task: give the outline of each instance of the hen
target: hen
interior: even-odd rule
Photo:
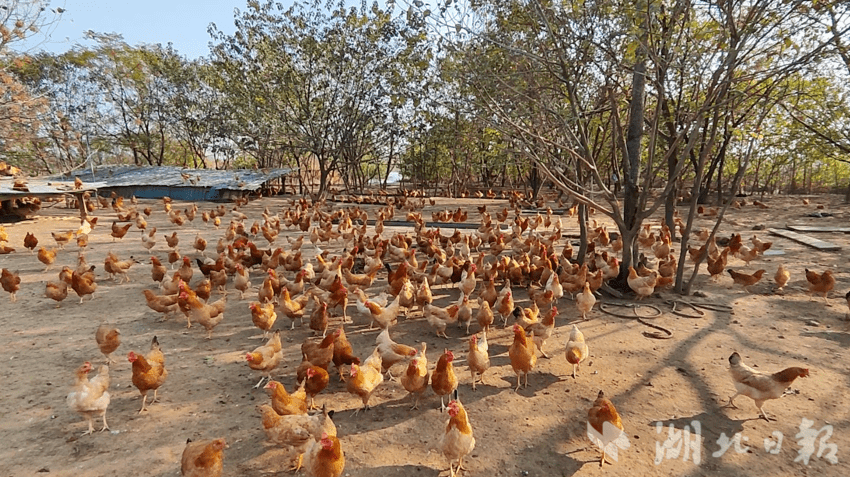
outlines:
[[[75,270],[72,274],[71,279],[71,287],[80,298],[80,303],[82,303],[84,296],[91,295],[93,300],[93,294],[96,290],[97,286],[94,273],[95,266],[93,265],[87,269],[83,274]]]
[[[277,317],[273,303],[262,304],[258,302],[251,302],[249,305],[249,309],[251,310],[252,322],[258,328],[263,331],[263,339],[267,338],[268,331],[273,327]]]
[[[305,384],[304,380],[294,393],[289,394],[280,382],[272,380],[265,387],[271,396],[271,404],[274,410],[279,414],[284,416],[290,415],[307,414],[307,409]]]
[[[385,307],[381,307],[378,303],[370,300],[365,301],[364,306],[369,309],[372,319],[372,323],[370,323],[370,330],[375,322],[377,322],[380,328],[387,329],[396,322],[400,307],[401,293],[393,300],[394,301]]]
[[[106,324],[102,324],[97,328],[95,336],[98,346],[102,354],[106,357],[107,363],[112,363],[113,361],[110,356],[121,344],[120,331],[112,325]]]
[[[221,477],[223,468],[223,451],[227,446],[224,439],[218,439],[194,442],[189,439],[183,452],[181,460],[181,472],[184,477]]]
[[[777,291],[781,291],[790,279],[790,272],[784,268],[783,264],[780,263],[774,276],[774,279],[777,286]]]
[[[573,370],[572,377],[575,378],[578,365],[587,358],[589,351],[583,334],[576,325],[573,325],[568,341],[567,341],[565,353],[567,362],[573,365]]]
[[[448,323],[455,322],[459,308],[456,304],[451,305],[445,308],[441,308],[427,303],[424,308],[424,315],[427,321],[435,330],[437,335],[442,337],[448,339],[445,331]]]
[[[621,419],[616,409],[611,401],[605,397],[604,392],[600,390],[596,399],[587,414],[587,433],[591,440],[601,448],[602,454],[600,461],[600,467],[604,466],[606,450],[611,443],[617,442],[617,445],[621,447],[628,447],[624,444],[619,443],[626,439],[624,432],[624,427]]]
[[[87,374],[93,370],[91,362],[86,362],[76,370],[76,382],[72,392],[68,394],[66,401],[69,407],[85,417],[88,423],[88,430],[83,435],[91,434],[94,430],[93,423],[94,417],[100,415],[103,421],[103,426],[101,431],[109,429],[107,423],[105,414],[110,402],[110,395],[108,391],[110,380],[107,365],[101,365],[98,375],[90,380]]]
[[[766,271],[767,270],[761,269],[752,274],[748,274],[741,272],[737,272],[731,269],[726,270],[732,278],[734,283],[742,286],[748,293],[752,293],[749,288],[759,282]]]
[[[39,248],[37,255],[38,260],[46,265],[45,271],[49,270],[52,265],[55,261],[56,257],[56,250],[48,250],[43,246]]]
[[[12,272],[5,268],[0,271],[0,284],[5,291],[10,293],[10,299],[12,303],[16,302],[16,294],[20,289],[21,279],[17,272]]]
[[[252,352],[246,354],[246,361],[251,369],[261,372],[263,377],[260,380],[254,387],[255,390],[260,387],[264,381],[271,381],[270,373],[279,365],[283,358],[279,331],[275,331],[266,344],[258,347]]]
[[[343,365],[360,364],[360,358],[354,355],[352,347],[345,334],[342,325],[338,331],[334,333],[333,355],[332,360],[339,374],[340,381],[344,381],[344,378],[342,368]]]
[[[146,302],[148,307],[153,310],[164,315],[163,320],[167,317],[168,314],[176,312],[178,309],[177,301],[179,296],[175,294],[171,295],[165,295],[157,296],[150,290],[143,290],[143,294],[145,295]]]
[[[735,397],[742,395],[752,398],[761,415],[765,420],[771,420],[764,411],[762,407],[765,401],[783,397],[786,389],[799,377],[806,377],[810,374],[808,368],[791,367],[772,374],[765,373],[751,368],[745,364],[738,353],[734,352],[729,358],[730,372],[737,392],[729,400],[728,406],[736,408],[733,401]]]
[[[321,439],[312,441],[304,455],[304,467],[311,477],[340,477],[343,472],[345,464],[345,458],[338,438],[327,433],[322,433]]]
[[[57,282],[49,281],[45,283],[45,296],[59,303],[56,307],[57,308],[61,307],[61,302],[67,297],[68,291],[68,282],[61,280]]]
[[[397,363],[415,356],[417,352],[415,348],[405,345],[397,343],[390,338],[389,333],[389,329],[385,328],[376,338],[375,343],[382,360],[382,370],[386,372],[388,377],[392,379],[390,368]]]
[[[208,333],[207,339],[211,339],[211,334],[213,330],[224,318],[223,314],[226,307],[227,300],[226,296],[211,304],[202,303],[198,298],[190,296],[184,291],[179,296],[179,298],[186,299],[189,307],[189,311],[187,315],[187,328],[191,326],[192,319],[204,327]]]
[[[309,362],[326,370],[333,359],[334,355],[334,346],[335,338],[342,332],[341,328],[332,334],[325,336],[322,340],[318,341],[308,339],[301,345],[301,353]]]
[[[323,408],[323,414],[314,416],[303,414],[280,416],[269,404],[258,406],[262,416],[262,425],[268,440],[276,444],[285,450],[290,459],[297,456],[297,463],[292,470],[296,471],[300,470],[304,454],[311,442],[321,437],[322,432],[332,435],[336,435],[336,427],[331,419],[332,413]]]
[[[428,364],[425,352],[427,345],[424,341],[417,356],[412,359],[408,365],[406,371],[401,377],[401,382],[403,386],[408,393],[415,396],[415,401],[410,410],[418,409],[418,403],[423,393],[427,390],[430,379],[430,374],[428,371]]]
[[[469,337],[469,345],[467,358],[468,366],[470,371],[472,384],[472,389],[476,390],[476,382],[480,380],[483,385],[483,374],[490,366],[490,360],[488,352],[489,348],[487,340],[486,331],[482,331],[480,341],[476,335]]]
[[[298,382],[304,382],[305,392],[310,401],[308,408],[311,410],[316,408],[315,403],[315,397],[326,388],[329,382],[329,375],[327,370],[321,367],[315,365],[304,359],[296,370],[296,374]]]
[[[290,297],[289,291],[284,287],[281,291],[280,308],[284,315],[291,319],[291,329],[295,328],[295,319],[301,319],[303,325],[303,316],[310,298],[310,295],[305,293],[293,300]]]
[[[141,413],[146,410],[146,403],[147,393],[151,390],[155,391],[151,403],[156,402],[158,389],[163,383],[168,376],[168,372],[165,368],[165,360],[156,336],[151,340],[150,351],[147,356],[138,355],[131,351],[128,354],[128,361],[132,363],[132,383],[140,392],[143,397],[142,409],[138,412]]]
[[[517,376],[517,385],[514,391],[518,391],[520,387],[520,379],[524,374],[524,378],[525,387],[527,387],[527,381],[528,375],[536,363],[536,359],[535,346],[532,340],[528,339],[523,328],[515,323],[513,329],[514,335],[514,339],[512,344],[509,349],[509,355],[511,366]]]
[[[651,274],[645,277],[639,277],[634,268],[630,266],[629,269],[629,275],[627,280],[629,287],[636,293],[638,301],[639,300],[651,295],[654,291],[657,279],[657,272],[652,271]]]
[[[831,270],[827,270],[820,274],[805,268],[806,278],[809,283],[809,290],[811,293],[822,294],[826,304],[828,304],[827,295],[834,287],[836,281]]]
[[[441,439],[440,446],[443,453],[449,461],[450,467],[450,476],[455,477],[462,467],[462,459],[474,449],[475,444],[475,440],[471,426],[465,409],[455,395],[448,405],[448,413],[450,418],[447,424],[445,432]],[[455,462],[458,462],[455,469]]]
[[[354,415],[358,414],[360,410],[369,410],[368,401],[375,388],[383,382],[381,356],[377,347],[376,347],[372,354],[365,360],[362,366],[356,364],[352,364],[349,371],[349,377],[346,383],[346,388],[349,393],[354,394],[360,397],[363,404],[363,408],[356,410]]]
[[[458,379],[454,371],[453,366],[454,354],[447,348],[438,360],[436,367],[431,376],[431,387],[435,394],[441,397],[441,410],[445,409],[444,397],[449,395],[458,388]]]
[[[543,357],[549,358],[544,349],[546,340],[550,338],[554,331],[555,325],[555,318],[558,313],[557,307],[552,307],[543,318],[541,321],[531,324],[526,330],[532,333],[532,339],[537,349],[539,349]]]

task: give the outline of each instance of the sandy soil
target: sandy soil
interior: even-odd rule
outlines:
[[[750,294],[734,286],[727,274],[714,284],[703,271],[695,288],[707,296],[691,300],[731,307],[731,312],[709,311],[701,318],[674,316],[665,300],[681,298],[668,292],[644,301],[665,311],[654,322],[674,331],[672,340],[645,338],[646,326],[594,310],[582,327],[592,354],[574,381],[563,352],[570,322],[578,318],[574,303],[562,298],[555,334],[547,344],[552,359],[540,359],[527,388],[514,393],[515,378],[506,355],[513,335],[500,327],[489,335],[492,367],[474,393],[465,363],[467,335],[450,325],[448,341],[437,337],[418,312],[392,329],[394,339],[411,345],[425,339],[431,367],[445,346],[456,352],[460,397],[467,408],[478,445],[465,463],[466,476],[667,475],[838,475],[850,451],[848,348],[850,344],[844,295],[850,284],[844,252],[824,252],[758,231],[781,254],[760,258],[749,266],[731,257],[728,267],[750,271],[766,268],[765,279]],[[76,229],[76,212],[58,207],[45,209],[35,220],[6,226],[16,253],[0,257],[1,266],[19,271],[24,282],[14,305],[2,294],[0,347],[4,363],[0,393],[5,415],[0,426],[0,475],[32,475],[39,472],[65,476],[134,475],[177,476],[185,439],[225,437],[230,445],[225,454],[225,475],[285,475],[287,466],[278,450],[266,443],[255,406],[268,400],[264,391],[251,389],[259,377],[244,364],[244,353],[260,344],[260,333],[251,323],[248,303],[255,293],[240,301],[231,289],[226,317],[208,342],[200,325],[187,330],[181,318],[158,323],[160,316],[147,308],[141,290],[154,288],[136,227],[121,241],[113,243],[108,230],[115,213],[99,209],[100,224],[92,233],[87,259],[98,266],[98,289],[93,300],[78,305],[73,291],[59,309],[43,296],[45,280],[55,280],[60,266],[76,264],[76,245],[67,246],[50,272],[21,246],[26,231],[33,231],[43,244],[54,246],[49,231]],[[317,400],[332,407],[346,458],[345,476],[448,476],[448,464],[437,447],[447,419],[430,390],[416,412],[399,382],[384,383],[372,397],[373,410],[352,416],[360,401],[334,380]],[[111,370],[113,399],[107,413],[112,431],[80,437],[86,422],[64,404],[76,367],[86,360],[103,361],[92,335],[101,322],[117,323],[124,337]],[[814,197],[808,206],[798,198],[767,198],[768,209],[731,210],[721,232],[752,234],[753,225],[782,226],[786,223],[847,226],[850,209],[836,197]],[[752,399],[738,397],[739,410],[721,407],[735,390],[727,371],[729,355],[737,349],[749,365],[770,371],[796,365],[810,368],[811,376],[792,385],[800,393],[766,403],[765,410],[778,421],[759,420]],[[619,460],[599,471],[599,451],[586,438],[586,412],[600,388],[611,398],[622,416],[631,447],[618,453]],[[128,350],[146,352],[154,334],[161,342],[170,374],[159,394],[161,401],[139,415],[140,395],[132,385]],[[667,438],[669,424],[679,431],[697,421],[700,425],[699,466],[692,453],[656,462],[657,450]],[[312,332],[306,326],[285,331],[285,364],[275,377],[293,390],[300,345]],[[803,268],[835,269],[838,282],[827,305],[808,296]],[[102,271],[103,258],[108,250],[145,261],[131,270],[129,284],[114,284]],[[355,323],[346,327],[356,353],[364,357],[371,352],[376,334],[351,305]],[[808,465],[798,460],[800,425],[807,418],[815,430],[832,425],[832,435],[819,434]],[[182,253],[188,253],[197,230],[213,244],[222,233],[198,219],[179,229]],[[159,228],[155,254],[164,260],[167,250],[163,235],[173,230],[157,202],[149,224]],[[267,206],[275,212],[290,203],[284,199],[263,199],[242,208],[253,222]],[[774,293],[772,277],[780,262],[793,273],[784,293]],[[731,437],[741,432],[743,446],[714,458],[721,436]],[[461,202],[470,208],[470,221],[476,221],[475,201],[441,200],[424,213]],[[458,297],[457,289],[437,289],[438,306]],[[816,234],[848,249],[850,240],[842,233]],[[781,447],[768,453],[764,443],[782,433]],[[806,218],[821,203],[832,218]],[[383,273],[369,293],[374,294],[387,283]],[[839,465],[829,463],[830,444],[835,446]],[[578,231],[574,221],[565,221],[569,231]],[[697,227],[711,226],[710,219],[700,219]],[[262,281],[258,270],[252,275],[255,286]],[[503,202],[487,201],[492,209]]]

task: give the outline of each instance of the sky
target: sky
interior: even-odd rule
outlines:
[[[207,30],[209,23],[215,23],[219,30],[229,34],[233,34],[234,7],[244,11],[247,0],[151,0],[141,1],[109,0],[52,0],[49,8],[61,7],[65,10],[47,39],[42,35],[36,35],[24,46],[29,50],[45,50],[55,53],[67,51],[75,44],[84,42],[84,32],[88,30],[104,33],[121,33],[128,44],[133,46],[143,43],[151,44],[171,42],[179,53],[189,58],[195,58],[208,55],[210,38]]]

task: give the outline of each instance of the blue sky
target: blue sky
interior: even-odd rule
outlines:
[[[207,32],[209,23],[215,23],[219,30],[229,34],[233,33],[234,8],[245,9],[246,0],[157,0],[135,1],[111,0],[53,0],[50,8],[62,7],[66,10],[48,39],[39,34],[25,45],[15,45],[29,49],[45,50],[57,53],[70,49],[74,44],[83,42],[85,30],[107,33],[121,33],[128,44],[135,45],[142,43],[172,43],[179,53],[190,58],[208,55],[210,37]],[[289,0],[281,2],[289,5]]]

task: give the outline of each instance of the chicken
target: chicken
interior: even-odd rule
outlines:
[[[790,272],[784,268],[783,264],[780,264],[774,276],[774,280],[777,286],[777,291],[782,290],[789,280],[790,278]]]
[[[611,401],[605,397],[604,392],[600,390],[597,397],[592,406],[588,411],[587,433],[593,442],[601,448],[602,454],[600,461],[600,468],[604,465],[606,452],[608,445],[615,442],[620,447],[627,447],[627,444],[620,444],[624,440],[627,442],[622,421],[616,409]]]
[[[508,317],[511,316],[514,309],[515,308],[511,290],[509,288],[506,293],[501,297],[497,299],[494,309],[494,311],[498,313],[503,317],[504,321],[504,327],[508,326],[507,325]]]
[[[181,472],[183,477],[221,477],[223,468],[223,450],[227,447],[225,439],[219,439],[194,442],[189,439],[183,451],[181,461]]]
[[[183,263],[178,270],[181,279],[188,284],[190,283],[193,275],[193,268],[191,262],[188,257],[184,256],[182,259]]]
[[[120,261],[119,257],[110,251],[108,253],[104,263],[104,269],[110,276],[114,280],[117,274],[122,277],[122,283],[125,279],[129,283],[130,280],[127,272],[131,266],[138,262],[131,256],[129,260]]]
[[[73,231],[69,231],[67,232],[51,232],[51,236],[52,235],[59,248],[64,250],[65,245],[69,243],[73,236]]]
[[[576,305],[582,316],[582,321],[587,320],[587,315],[592,309],[596,302],[596,297],[590,290],[590,284],[586,281],[582,292],[576,296]]]
[[[424,308],[424,313],[426,320],[435,330],[437,335],[442,337],[448,339],[445,331],[448,323],[455,322],[459,308],[456,303],[445,308],[441,308],[427,303]]]
[[[509,349],[509,355],[511,366],[514,371],[517,375],[517,386],[514,391],[518,391],[520,386],[520,378],[525,375],[525,387],[527,387],[527,381],[528,375],[536,363],[537,359],[533,340],[529,340],[525,333],[525,331],[519,324],[514,324],[513,330],[514,332],[514,339],[512,344]]]
[[[558,313],[557,307],[552,307],[541,320],[532,324],[525,329],[532,333],[532,339],[537,349],[539,349],[544,358],[550,358],[544,351],[545,341],[549,339],[554,331],[555,325],[555,318]]]
[[[300,470],[304,453],[313,441],[320,438],[323,431],[329,435],[336,435],[336,427],[331,419],[332,413],[323,408],[322,415],[311,416],[304,414],[287,415],[283,416],[279,415],[270,405],[265,404],[258,407],[262,417],[262,425],[268,440],[276,444],[285,450],[287,455],[291,458],[297,456],[297,463],[292,470],[296,471]]]
[[[208,279],[204,279],[196,285],[194,291],[197,297],[206,303],[209,299],[211,295],[212,289],[212,282]]]
[[[749,288],[759,282],[766,270],[761,269],[752,274],[748,274],[728,269],[727,271],[731,276],[735,284],[741,285],[748,293],[752,293]]]
[[[30,249],[31,253],[33,253],[35,248],[38,244],[38,240],[35,235],[27,231],[23,242],[25,247],[26,248]],[[1,239],[0,242],[4,242]]]
[[[172,271],[175,263],[182,260],[182,259],[181,255],[177,249],[174,249],[168,252],[168,261],[171,266]]]
[[[93,421],[95,416],[101,415],[103,423],[102,431],[109,430],[106,419],[106,412],[111,399],[108,390],[110,382],[108,365],[101,365],[98,375],[90,380],[87,374],[92,371],[92,364],[87,361],[76,370],[76,382],[72,391],[67,397],[66,401],[69,407],[86,418],[88,423],[88,430],[83,435],[91,434],[94,430]]]
[[[385,307],[380,306],[379,304],[372,300],[367,300],[364,302],[364,306],[369,309],[372,320],[370,324],[370,329],[372,329],[374,323],[377,322],[379,327],[383,329],[387,329],[397,321],[397,317],[400,309],[400,305],[401,293],[390,304]]]
[[[634,268],[630,266],[629,269],[629,275],[627,280],[629,287],[636,293],[638,301],[639,300],[651,295],[654,291],[657,280],[657,272],[651,270],[651,274],[645,277],[639,277]]]
[[[132,351],[128,353],[128,360],[132,365],[132,383],[140,392],[143,397],[142,409],[138,412],[141,413],[146,410],[146,405],[147,393],[151,390],[155,391],[151,404],[157,401],[158,388],[163,384],[169,373],[165,368],[165,360],[156,336],[151,340],[150,351],[147,356],[142,355],[138,355]]]
[[[482,331],[480,341],[477,335],[474,335],[469,338],[469,345],[467,358],[468,366],[470,371],[472,384],[472,389],[476,390],[476,383],[479,379],[483,384],[483,373],[490,367],[489,348],[487,340],[486,331]]]
[[[304,455],[304,467],[310,477],[340,477],[343,472],[345,464],[345,458],[339,441],[337,437],[323,433],[320,439],[312,441]]]
[[[427,346],[426,342],[421,342],[421,348],[417,354],[408,364],[406,371],[401,377],[401,382],[404,388],[409,394],[414,395],[415,401],[410,410],[418,409],[418,403],[423,393],[427,390],[430,379],[430,374],[428,370],[428,361],[425,353]]]
[[[494,315],[489,303],[481,297],[479,297],[479,309],[476,315],[476,320],[483,331],[489,331],[490,327],[494,320]]]
[[[263,339],[267,338],[268,333],[271,329],[276,321],[277,317],[273,303],[260,304],[259,302],[251,302],[249,305],[249,309],[251,310],[252,322],[258,328],[263,331]]]
[[[329,382],[329,375],[327,370],[321,367],[313,365],[308,360],[303,360],[301,364],[296,370],[296,375],[298,382],[304,382],[305,392],[310,401],[308,408],[311,410],[317,408],[314,403],[316,394],[317,395],[326,388]]]
[[[469,327],[472,321],[472,317],[473,315],[471,305],[470,307],[468,296],[462,293],[457,303],[458,309],[456,317],[457,322],[460,329],[465,323],[466,327],[466,333],[469,334]]]
[[[272,406],[275,411],[282,416],[291,415],[299,415],[307,413],[305,384],[304,380],[294,393],[289,394],[280,382],[272,380],[264,387],[270,393]]]
[[[198,234],[197,234],[195,239],[193,243],[193,247],[204,255],[205,250],[207,245],[207,241]]]
[[[235,289],[240,291],[240,300],[244,298],[244,294],[247,290],[251,288],[250,278],[248,272],[240,263],[235,266],[237,271],[234,277],[234,285]]]
[[[726,246],[717,258],[713,257],[711,254],[706,257],[707,263],[707,269],[713,281],[716,280],[721,276],[726,266],[730,249]]]
[[[179,239],[176,231],[174,231],[171,236],[165,235],[163,236],[166,240],[168,247],[173,249],[178,246],[179,240]]]
[[[729,358],[730,372],[737,392],[729,400],[728,406],[736,408],[733,401],[735,397],[742,395],[752,398],[761,415],[765,420],[771,420],[763,410],[763,404],[768,400],[782,398],[786,389],[799,377],[806,377],[810,374],[808,368],[790,367],[778,372],[770,374],[753,369],[745,364],[738,352],[734,352]]]
[[[324,338],[326,334],[329,323],[328,303],[317,301],[313,311],[310,316],[309,325],[310,329],[318,333]]]
[[[820,274],[805,268],[806,278],[809,283],[809,292],[817,294],[822,294],[826,304],[828,304],[827,295],[833,289],[836,282],[832,270],[827,270]]]
[[[458,283],[458,287],[462,294],[466,296],[470,296],[475,289],[476,285],[476,276],[475,278],[476,264],[471,264],[468,270],[463,270],[460,282]]]
[[[21,279],[17,272],[12,272],[5,268],[0,271],[0,284],[5,291],[10,293],[10,299],[12,303],[16,302],[16,294],[20,289]]]
[[[45,282],[45,296],[59,303],[56,307],[57,308],[61,307],[61,302],[67,297],[68,291],[68,282],[61,280],[56,282],[51,281]]]
[[[56,250],[48,250],[43,246],[39,248],[37,256],[39,261],[46,265],[45,271],[49,270],[49,269],[55,261],[56,257]]]
[[[412,347],[394,342],[390,337],[388,328],[385,328],[376,338],[375,343],[381,356],[382,364],[382,370],[386,372],[388,377],[391,378],[390,369],[395,364],[412,357],[418,353],[416,349]]]
[[[176,312],[178,309],[178,294],[156,296],[151,290],[143,290],[143,294],[145,295],[146,302],[148,307],[156,312],[164,314],[164,320],[168,314]]]
[[[190,310],[187,315],[187,328],[189,328],[193,320],[200,324],[207,330],[208,334],[207,339],[211,339],[212,330],[223,320],[227,301],[226,296],[211,304],[204,304],[198,298],[190,296],[184,290],[177,298],[186,299]]]
[[[281,289],[281,296],[279,304],[282,312],[291,320],[291,329],[295,328],[295,319],[301,319],[303,324],[303,316],[304,314],[311,295],[307,294],[303,294],[293,300],[290,297],[289,291],[285,287]]]
[[[121,345],[120,330],[111,325],[104,323],[97,328],[95,336],[96,341],[101,352],[105,357],[108,363],[115,362],[109,356]]]
[[[325,336],[322,340],[318,341],[308,339],[301,345],[301,352],[304,357],[314,365],[321,367],[326,370],[333,359],[334,353],[334,344],[335,338],[342,332],[341,328],[330,335]]]
[[[372,354],[365,360],[362,366],[356,364],[352,364],[349,371],[349,377],[346,382],[346,389],[349,393],[354,394],[360,397],[364,407],[355,411],[354,415],[358,414],[360,410],[369,410],[368,401],[375,388],[383,382],[382,366],[380,353],[377,346]]]
[[[167,270],[166,268],[157,257],[151,257],[150,260],[152,265],[151,268],[151,276],[153,281],[158,282],[162,285],[163,280],[166,276]]]
[[[113,242],[116,239],[122,239],[127,234],[128,230],[132,227],[133,223],[129,223],[123,226],[118,226],[117,222],[113,221],[111,229],[111,235],[113,238]]]
[[[573,370],[572,376],[575,380],[578,366],[582,362],[587,359],[589,352],[588,346],[585,342],[585,339],[583,334],[576,325],[573,325],[569,338],[566,344],[565,354],[567,362],[573,365]]]
[[[450,477],[454,477],[458,474],[462,467],[462,459],[474,449],[475,441],[470,423],[465,409],[455,395],[448,405],[448,413],[450,417],[443,435],[440,442],[440,448],[448,460],[450,465]],[[455,469],[455,462],[458,462]]]
[[[553,291],[553,298],[555,302],[564,296],[564,289],[559,280],[558,274],[552,273],[547,281],[546,285],[544,287],[544,291]]]
[[[436,395],[440,396],[441,400],[441,410],[445,409],[445,404],[444,397],[449,395],[457,389],[458,383],[458,379],[454,371],[453,366],[454,354],[447,348],[438,360],[436,367],[431,376],[431,386]]]
[[[82,304],[84,296],[91,295],[93,300],[93,294],[96,290],[97,286],[94,273],[95,266],[91,265],[83,274],[75,270],[72,274],[71,279],[71,287],[80,298],[80,304]]]
[[[261,372],[262,376],[260,380],[253,388],[258,389],[264,381],[271,381],[270,373],[277,368],[283,358],[282,349],[279,330],[276,330],[266,344],[258,347],[252,352],[246,354],[246,361],[251,369]]]
[[[334,334],[333,356],[332,360],[339,374],[340,381],[344,380],[343,372],[341,368],[343,365],[360,364],[360,359],[356,356],[353,353],[352,347],[346,336],[342,327],[340,327]]]

